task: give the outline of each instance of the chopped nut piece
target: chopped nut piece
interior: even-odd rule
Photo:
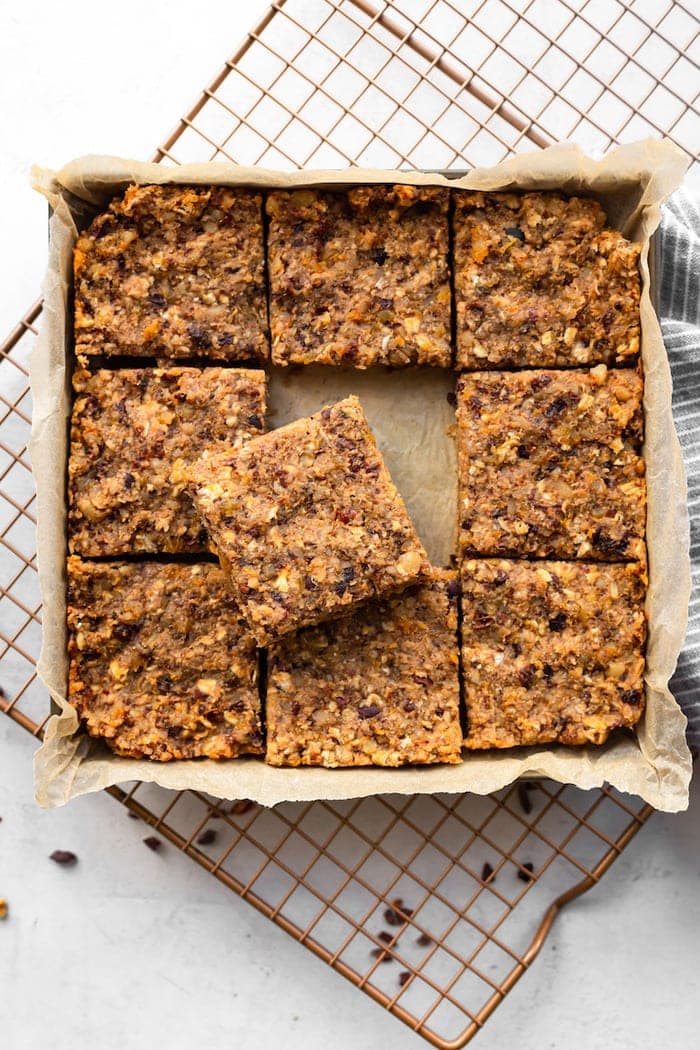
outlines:
[[[219,565],[142,562],[88,563],[74,556],[68,558],[69,698],[91,735],[103,738],[117,754],[163,761],[178,758],[230,758],[242,753],[260,753],[263,749],[257,686],[257,662],[255,642],[242,623]]]
[[[265,412],[265,373],[257,370],[213,368],[143,369],[75,373],[74,382],[76,397],[72,414],[68,489],[69,501],[68,522],[70,551],[86,556],[115,555],[138,552],[200,552],[209,549],[206,533],[185,488],[184,470],[206,451],[239,446],[262,431]]]
[[[454,191],[454,275],[457,321],[457,362],[459,368],[484,368],[486,359],[494,367],[549,366],[622,363],[636,357],[640,346],[640,282],[638,266],[640,246],[627,241],[618,231],[606,227],[606,216],[597,201],[551,193],[479,193]]]
[[[79,355],[114,354],[172,358],[197,357],[230,361],[265,360],[268,356],[266,308],[263,269],[262,194],[241,187],[132,186],[79,236],[74,253],[76,350]]]
[[[500,748],[556,742],[572,745],[603,743],[614,728],[635,725],[644,709],[645,573],[639,564],[544,563],[551,581],[546,583],[534,562],[480,559],[462,563],[462,668],[468,727],[464,743],[469,749]],[[567,625],[553,634],[548,623],[562,613]],[[621,674],[612,677],[609,668],[613,661],[621,662]],[[486,629],[478,626],[485,616],[490,621]]]
[[[271,191],[265,204],[269,220],[268,250],[271,292],[270,313],[274,364],[342,364],[365,368],[376,365],[450,365],[450,295],[448,265],[448,191],[440,188],[378,185],[331,192],[315,190]]]
[[[362,765],[399,766],[407,763],[458,762],[460,758],[459,702],[456,637],[456,601],[447,592],[453,573],[435,569],[433,582],[413,588],[392,599],[368,603],[353,615],[302,631],[279,642],[269,652],[267,707],[268,735],[267,761],[274,765],[358,766]],[[404,924],[412,913],[397,900],[384,914],[388,924]],[[368,708],[365,703],[370,695],[377,698]]]
[[[247,443],[243,448],[202,458],[191,470],[193,497],[228,574],[236,601],[261,646],[278,636],[332,616],[363,600],[401,589],[429,571],[428,559],[383,461],[356,397],[350,397],[307,419],[300,420]]]
[[[635,369],[609,370],[602,384],[586,370],[499,372],[478,372],[461,375],[458,386],[458,435],[461,541],[463,552],[495,556],[503,555],[616,560],[645,558],[646,490],[642,449],[642,381]]]

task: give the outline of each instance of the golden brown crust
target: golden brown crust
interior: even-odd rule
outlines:
[[[191,469],[193,497],[213,543],[230,574],[232,589],[253,632],[261,646],[278,636],[336,615],[359,601],[400,590],[430,571],[427,556],[383,461],[357,398],[352,396],[307,419],[302,419],[249,442],[241,449],[204,458]]]
[[[488,194],[454,191],[454,269],[458,369],[562,366],[626,362],[638,354],[640,341],[638,245],[627,241],[619,232],[605,227],[606,217],[597,201],[545,192]]]
[[[646,490],[641,449],[643,424],[641,376],[633,369],[609,370],[602,364],[589,371],[580,370],[464,373],[458,383],[458,435],[461,541],[462,552],[492,556],[529,556],[610,560],[645,559]]]
[[[384,601],[370,602],[351,615],[290,635],[270,649],[266,711],[268,728],[266,762],[280,766],[319,765],[329,767],[378,765],[383,766],[460,761],[462,733],[460,728],[456,606],[457,574],[436,570],[432,581]]]
[[[470,749],[509,747],[557,742],[573,745],[604,742],[613,728],[635,725],[644,709],[645,573],[640,564],[597,564],[495,560],[466,560],[462,567],[462,664],[468,728],[465,744]]]
[[[267,317],[263,271],[262,196],[249,189],[208,186],[130,186],[123,197],[116,198],[79,238],[74,251],[76,352],[80,355],[130,355],[164,358],[202,357],[228,361],[266,360],[268,356]]]
[[[257,659],[254,639],[245,631],[219,565],[140,562],[89,563],[74,556],[68,558],[69,702],[74,705],[89,734],[101,738],[119,755],[162,761],[200,757],[229,758],[242,753],[263,752],[257,685]]]
[[[199,552],[208,550],[207,536],[185,486],[183,470],[207,450],[238,445],[264,430],[265,406],[265,374],[259,370],[211,368],[130,369],[74,373],[75,398],[71,423],[71,443],[68,474],[68,523],[70,551],[85,556],[114,555],[139,552]]]
[[[448,191],[437,188],[377,185],[332,192],[308,189],[270,192],[265,205],[269,218],[268,251],[271,292],[270,313],[274,364],[342,364],[365,368],[376,365],[422,365],[451,366],[450,329],[450,294],[448,264]]]

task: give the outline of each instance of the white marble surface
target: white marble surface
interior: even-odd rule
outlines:
[[[10,917],[0,924],[0,1046],[5,1050],[111,1050],[128,1050],[160,1044],[178,1050],[197,1044],[208,1048],[285,1046],[292,1050],[332,1044],[340,1050],[388,1045],[417,1048],[425,1044],[171,847],[155,855],[142,846],[143,828],[107,796],[85,798],[60,811],[42,812],[34,805],[31,778],[32,739],[8,720],[0,717],[0,895],[10,902]],[[62,5],[36,2],[0,4],[0,80],[2,151],[0,166],[0,331],[5,332],[37,295],[44,260],[47,213],[27,186],[27,171],[32,160],[54,166],[87,150],[147,157],[265,7],[263,0],[235,3],[126,0],[110,9],[78,0]],[[541,956],[472,1044],[480,1050],[517,1046],[523,1050],[622,1050],[661,1043],[669,1050],[695,1046],[700,982],[700,836],[697,785],[687,815],[654,817],[595,890],[570,906],[559,918]],[[59,869],[46,858],[56,848],[75,850],[81,860],[73,870]]]

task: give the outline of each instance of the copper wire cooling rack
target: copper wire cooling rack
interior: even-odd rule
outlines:
[[[425,0],[278,0],[157,151],[154,159],[168,164],[214,159],[284,168],[366,166],[456,169],[494,163],[513,153],[568,137],[592,152],[647,135],[671,137],[698,163],[700,24],[687,3],[662,0]],[[145,783],[113,788],[110,793],[211,873],[437,1047],[461,1047],[474,1035],[536,956],[560,907],[596,883],[650,815],[650,808],[608,789],[586,792],[538,781],[487,796],[388,796],[337,803],[284,804],[268,810],[242,800],[232,806],[190,791],[171,793]],[[27,362],[42,304],[36,303],[0,349],[0,554],[3,711],[38,738],[47,717],[47,696],[34,671],[40,644],[41,612],[35,561],[35,499],[28,453],[31,412]]]

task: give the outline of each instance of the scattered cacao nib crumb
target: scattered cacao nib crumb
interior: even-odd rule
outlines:
[[[446,400],[451,406],[455,407],[457,403],[457,398],[455,392],[449,390],[446,394]]]
[[[529,782],[518,782],[517,792],[519,804],[526,815],[528,815],[532,812],[533,806],[529,795],[530,787]]]
[[[400,915],[392,908],[388,908],[383,912],[384,921],[390,926],[398,926],[403,924],[403,921]]]
[[[422,947],[426,947],[432,944],[432,939],[427,934],[423,933],[418,936],[416,940],[416,944]]]
[[[140,819],[138,815],[134,812],[130,810],[127,810],[127,814],[129,818],[134,820],[138,820]]]
[[[151,851],[157,852],[162,846],[162,841],[158,838],[154,836],[149,836],[142,841]]]
[[[481,881],[487,884],[493,880],[494,876],[494,870],[492,866],[489,862],[485,862],[482,868],[481,877]]]
[[[520,867],[517,873],[518,878],[522,881],[528,883],[534,879],[534,867],[533,863],[528,861],[523,863]]]
[[[199,836],[196,841],[198,845],[206,846],[214,843],[217,838],[217,831],[212,828],[206,828]]]
[[[59,865],[66,866],[74,865],[78,859],[76,854],[70,851],[64,850],[54,850],[50,856],[50,859]]]
[[[5,698],[6,696],[6,694],[4,689],[1,685],[0,688],[0,698]]]
[[[398,981],[399,985],[403,987],[409,980],[411,975],[409,971],[402,971],[398,976]]]
[[[234,815],[241,815],[247,813],[253,808],[254,804],[251,800],[244,799],[234,802],[229,812]]]
[[[8,902],[4,899],[0,899],[0,921],[6,918],[8,914]]]
[[[387,944],[391,944],[394,939],[393,935],[387,931],[383,930],[377,934],[378,939]]]
[[[372,957],[377,959],[381,962],[389,962],[393,961],[391,955],[387,953],[384,949],[376,947],[372,949],[370,953]]]
[[[377,704],[372,704],[358,707],[358,714],[361,719],[366,719],[374,717],[380,713],[381,709]]]

